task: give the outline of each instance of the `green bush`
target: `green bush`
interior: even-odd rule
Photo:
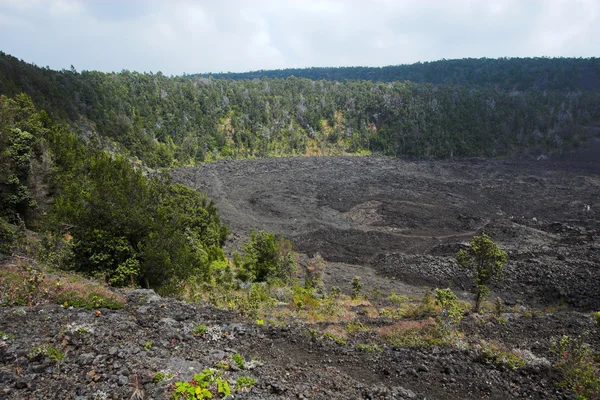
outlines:
[[[284,282],[288,283],[292,281],[296,274],[297,267],[291,247],[291,243],[281,238],[276,238],[274,234],[261,231],[257,232],[253,230],[250,235],[250,239],[243,245],[244,254],[242,258],[238,255],[234,257],[234,261],[238,269],[237,276],[241,281],[265,282],[270,279],[277,278]]]
[[[184,382],[180,381],[175,383],[175,389],[171,397],[176,400],[200,400],[213,398],[215,394],[219,398],[224,398],[230,395],[231,392],[229,382],[219,373],[214,369],[206,369],[201,373],[194,375],[192,380],[188,382]]]
[[[573,338],[565,335],[560,340],[554,341],[552,346],[551,351],[558,355],[558,359],[554,365],[563,375],[563,379],[559,384],[560,387],[566,388],[572,390],[580,400],[597,399],[600,393],[600,354],[585,343],[587,333]]]

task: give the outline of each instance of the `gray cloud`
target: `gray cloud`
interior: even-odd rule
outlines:
[[[595,39],[600,36],[600,3],[596,0],[397,0],[197,0],[0,0],[0,50],[43,66],[60,69],[74,65],[80,70],[119,71],[123,69],[142,71],[161,71],[167,74],[250,70],[308,66],[385,65],[465,57],[539,56],[599,56]]]

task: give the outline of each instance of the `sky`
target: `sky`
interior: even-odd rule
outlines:
[[[185,73],[228,72],[318,66],[379,66],[458,58],[559,56],[570,57],[600,57],[600,0],[0,0],[0,50],[31,63],[56,69],[68,69],[72,65],[78,70],[161,72],[168,75],[180,75]]]

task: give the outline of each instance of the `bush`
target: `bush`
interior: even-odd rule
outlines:
[[[484,343],[480,347],[477,360],[481,362],[497,365],[504,365],[513,370],[524,367],[526,363],[521,357],[511,352],[503,350],[500,346]]]
[[[276,238],[274,234],[261,231],[257,232],[253,230],[250,235],[250,239],[243,245],[244,253],[244,257],[234,256],[234,262],[238,268],[237,278],[243,281],[264,282],[274,278],[277,278],[284,282],[289,283],[295,278],[297,267],[294,254],[291,249],[291,243],[281,238]]]
[[[196,400],[209,399],[214,397],[214,395],[219,398],[224,398],[230,395],[231,392],[229,382],[219,373],[214,369],[206,369],[201,373],[193,375],[193,379],[188,382],[184,382],[180,381],[175,383],[175,389],[171,397],[176,400]]]
[[[559,341],[554,341],[552,346],[551,351],[558,355],[558,360],[553,365],[563,373],[563,379],[559,384],[560,387],[566,388],[571,390],[577,394],[577,398],[582,400],[597,399],[600,394],[600,354],[592,349],[585,342],[586,334],[573,338],[565,335]]]

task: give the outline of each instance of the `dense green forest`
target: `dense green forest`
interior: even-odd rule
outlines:
[[[223,244],[228,231],[221,223],[214,204],[199,193],[181,185],[173,184],[164,176],[145,177],[128,159],[118,155],[111,156],[100,147],[83,141],[71,132],[69,126],[53,121],[46,112],[37,110],[27,95],[21,94],[11,98],[0,96],[0,227],[0,253],[10,254],[26,236],[26,229],[34,229],[43,237],[35,254],[52,265],[101,277],[114,286],[141,285],[154,287],[173,292],[190,276],[210,280],[214,269],[224,262]]]
[[[341,82],[292,77],[284,79],[229,80],[201,77],[168,77],[161,74],[129,72],[109,73],[70,70],[56,71],[32,65],[2,53],[0,57],[0,93],[11,97],[23,92],[32,98],[35,105],[59,120],[67,121],[80,136],[132,157],[151,167],[190,165],[223,157],[238,158],[296,155],[316,155],[376,152],[387,155],[414,157],[434,157],[503,156],[525,151],[553,151],[578,146],[587,137],[588,127],[600,122],[600,93],[592,90],[599,77],[597,60],[559,59],[464,60],[413,65],[411,69],[435,83],[438,73],[429,72],[433,66],[447,75],[442,84],[405,82],[375,82],[368,80],[350,80]],[[545,71],[547,90],[536,90],[539,71]],[[472,85],[459,84],[474,75],[483,76]]]
[[[479,59],[467,59],[445,60],[404,65],[376,67],[298,68],[278,70],[265,70],[237,73],[217,73],[189,75],[238,80],[272,78],[286,79],[293,76],[315,80],[332,80],[336,81],[355,80],[367,80],[377,82],[408,81],[415,83],[450,84],[478,86],[488,85],[508,90],[600,90],[600,59],[594,58],[583,59],[567,58],[504,58],[498,59],[483,58]]]

